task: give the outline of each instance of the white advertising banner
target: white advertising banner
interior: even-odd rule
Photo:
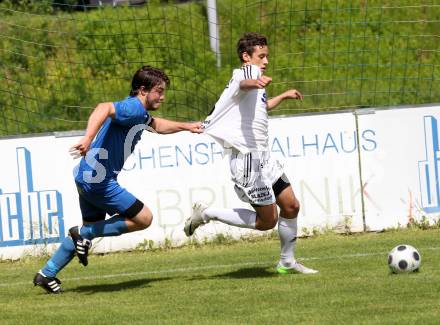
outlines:
[[[359,115],[359,127],[363,129],[370,129],[374,131],[377,147],[371,155],[362,154],[362,177],[364,185],[364,193],[366,222],[370,229],[381,229],[405,225],[413,219],[419,219],[423,216],[432,221],[437,218],[440,212],[439,167],[439,143],[438,122],[440,118],[440,106],[427,106],[407,109],[403,108],[387,110],[378,110],[373,114]]]
[[[343,227],[349,222],[354,230],[362,230],[362,212],[361,207],[357,141],[354,115],[350,113],[342,113],[340,114],[314,115],[298,117],[271,119],[270,123],[272,155],[284,163],[285,171],[292,184],[295,193],[300,202],[301,206],[298,222],[300,230],[307,229],[333,227]],[[360,130],[360,150],[368,155],[375,150],[375,142],[374,133],[370,130]]]
[[[270,148],[273,156],[282,162],[286,173],[300,202],[299,229],[301,233],[311,233],[313,229],[336,228],[360,231],[364,229],[364,215],[367,229],[375,230],[406,224],[409,219],[422,215],[433,216],[440,210],[438,156],[439,145],[437,125],[438,107],[419,107],[378,111],[372,114],[358,116],[359,131],[357,133],[355,114],[344,113],[276,118],[270,119]],[[94,240],[93,247],[94,252],[105,252],[160,244],[166,241],[177,245],[187,240],[183,231],[183,225],[193,202],[200,200],[218,208],[251,207],[237,199],[229,173],[229,164],[219,145],[208,136],[184,132],[171,135],[161,135],[145,132],[118,178],[119,182],[149,207],[154,215],[153,224],[146,230],[120,236]],[[66,235],[69,228],[82,222],[72,170],[78,162],[73,160],[68,153],[69,148],[78,141],[79,137],[43,136],[0,140],[3,167],[0,172],[0,259],[18,258],[26,254],[36,254],[44,250],[53,250]],[[224,234],[236,237],[257,232],[228,226],[213,221],[196,232],[198,239]],[[361,194],[361,177],[364,185],[363,198]]]

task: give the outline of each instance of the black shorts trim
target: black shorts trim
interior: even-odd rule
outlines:
[[[94,215],[83,216],[82,218],[84,222],[94,223],[95,222],[102,221],[106,219],[106,213],[104,212],[100,213],[98,213]]]
[[[127,218],[130,219],[134,217],[143,209],[144,205],[140,200],[136,199],[136,200],[122,215]]]
[[[290,183],[286,175],[284,173],[273,185],[272,187],[275,197],[279,197],[277,196],[286,188],[290,186]]]

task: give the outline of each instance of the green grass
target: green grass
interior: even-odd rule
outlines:
[[[278,240],[270,238],[219,245],[191,246],[178,249],[130,252],[91,256],[89,265],[86,269],[74,261],[60,274],[65,292],[61,295],[49,295],[31,285],[32,276],[46,261],[41,258],[27,258],[17,262],[0,262],[0,324],[96,323],[183,324],[286,324],[307,323],[406,324],[410,323],[433,324],[438,322],[438,306],[440,286],[440,248],[438,241],[440,229],[396,231],[345,236],[339,235],[323,235],[313,238],[299,240],[297,254],[306,265],[319,269],[320,273],[315,275],[277,275],[274,269],[279,249]],[[418,248],[422,255],[422,267],[419,273],[396,275],[390,274],[387,267],[387,252],[398,243],[408,243]]]

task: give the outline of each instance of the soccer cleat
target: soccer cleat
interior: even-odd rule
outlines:
[[[313,274],[318,273],[318,271],[310,268],[305,267],[305,266],[298,262],[294,262],[294,263],[287,266],[284,265],[280,262],[279,262],[276,269],[279,274],[302,273],[300,274]]]
[[[78,256],[80,263],[87,267],[88,263],[88,252],[92,245],[92,244],[91,240],[86,239],[82,237],[79,233],[78,225],[69,229],[69,233],[74,243],[77,256]]]
[[[47,277],[40,271],[38,272],[37,272],[33,280],[34,287],[35,286],[40,286],[45,289],[48,293],[58,294],[62,292],[61,285],[60,287],[61,282],[58,278],[54,277]]]
[[[201,202],[197,202],[193,204],[192,208],[192,212],[191,216],[187,219],[185,223],[184,230],[185,233],[188,237],[192,235],[199,226],[206,223],[203,219],[202,216],[202,212],[208,207],[205,203]]]

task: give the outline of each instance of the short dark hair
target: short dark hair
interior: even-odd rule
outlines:
[[[155,68],[147,65],[140,68],[134,75],[132,79],[131,87],[130,96],[137,96],[142,85],[148,92],[154,87],[164,81],[168,87],[170,85],[170,81],[167,75],[161,69]]]
[[[242,63],[243,61],[243,57],[242,57],[244,52],[246,52],[251,56],[254,51],[254,47],[257,46],[267,46],[267,41],[266,37],[260,34],[253,32],[248,32],[243,35],[239,40],[237,44],[237,53]]]

